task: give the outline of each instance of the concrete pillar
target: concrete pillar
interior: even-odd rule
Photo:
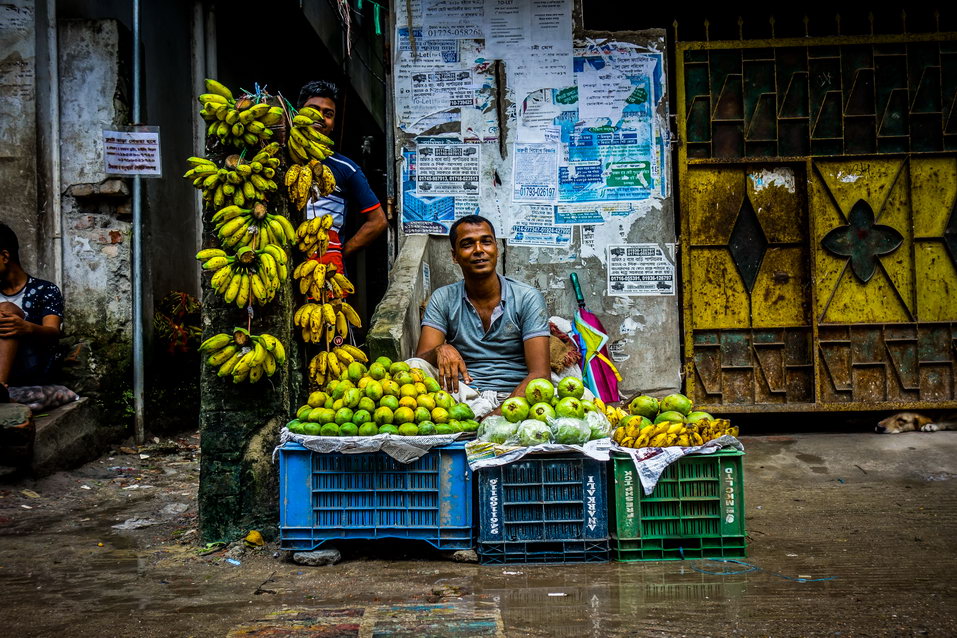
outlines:
[[[9,225],[17,233],[20,244],[21,263],[28,272],[37,272],[37,176],[35,2],[31,0],[11,0],[0,5],[0,219]]]

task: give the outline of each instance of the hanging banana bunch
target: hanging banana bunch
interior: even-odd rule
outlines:
[[[291,164],[284,177],[284,183],[287,188],[290,199],[297,210],[302,210],[310,200],[315,192],[324,197],[333,192],[336,186],[335,178],[330,168],[319,161],[312,158],[307,164]]]
[[[255,145],[271,138],[274,134],[271,128],[282,121],[284,113],[281,107],[256,102],[255,96],[243,96],[236,100],[229,89],[215,80],[205,79],[206,93],[199,96],[199,101],[203,106],[199,114],[209,123],[207,127],[207,136],[217,138],[223,144],[241,148]]]
[[[327,214],[322,216],[312,218],[301,223],[296,230],[296,234],[298,241],[297,247],[299,251],[308,256],[314,255],[323,256],[328,249],[329,241],[328,230],[332,227],[333,219],[331,215]]]
[[[211,160],[199,157],[191,157],[186,160],[191,168],[184,174],[184,178],[192,178],[194,187],[203,191],[202,199],[218,209],[229,203],[241,207],[251,206],[255,201],[265,201],[270,193],[276,191],[278,187],[274,179],[280,164],[279,158],[274,157],[281,146],[277,143],[271,143],[258,152],[251,160],[244,160],[238,155],[232,155],[226,158],[224,167],[220,168]]]
[[[301,329],[302,338],[305,343],[324,343],[327,348],[332,344],[336,336],[347,339],[349,331],[349,325],[359,328],[362,324],[358,314],[352,306],[344,301],[326,303],[315,303],[309,302],[300,307],[294,315],[294,324]]]
[[[206,249],[197,253],[197,259],[203,261],[202,269],[214,272],[210,281],[211,287],[229,303],[235,303],[239,308],[244,308],[251,303],[264,305],[273,299],[282,282],[286,280],[288,276],[286,253],[276,245],[270,244],[258,251],[247,246],[241,247],[235,256],[230,256],[220,249]]]
[[[292,125],[287,142],[287,148],[293,161],[299,164],[308,164],[309,159],[324,160],[333,155],[332,147],[334,143],[330,138],[319,132],[316,124],[324,119],[318,111],[311,107],[304,107],[292,118]]]
[[[286,358],[285,349],[280,340],[269,334],[254,335],[242,328],[234,328],[232,334],[220,333],[204,341],[199,348],[199,353],[208,354],[206,364],[218,367],[217,376],[222,377],[231,376],[234,383],[257,383],[263,376],[272,377],[279,366],[284,365]]]
[[[247,246],[262,248],[271,244],[282,246],[296,241],[295,230],[287,218],[281,215],[271,215],[263,204],[256,202],[252,207],[245,209],[234,205],[228,206],[216,212],[210,220],[222,246],[227,248]]]

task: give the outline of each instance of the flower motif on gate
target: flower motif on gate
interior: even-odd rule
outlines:
[[[848,217],[848,225],[837,227],[830,231],[822,240],[822,247],[836,255],[849,258],[852,271],[862,283],[868,283],[876,270],[880,256],[891,253],[901,246],[903,238],[899,232],[890,226],[876,224],[873,210],[865,200],[858,200],[852,208]]]

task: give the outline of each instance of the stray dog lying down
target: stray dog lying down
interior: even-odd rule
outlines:
[[[932,419],[922,414],[914,412],[899,412],[879,422],[875,429],[877,433],[894,434],[913,431],[930,432],[935,432],[939,430],[957,430],[957,414],[946,415],[937,419]]]

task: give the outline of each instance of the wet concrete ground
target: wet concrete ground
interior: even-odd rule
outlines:
[[[281,561],[274,547],[232,553],[239,566],[228,563],[223,551],[200,557],[195,534],[195,499],[198,470],[194,437],[146,451],[149,458],[117,453],[79,469],[35,482],[26,480],[0,485],[0,625],[3,636],[309,636],[332,638],[351,636],[942,636],[957,636],[957,548],[957,431],[930,434],[878,435],[872,433],[745,437],[746,520],[751,541],[746,565],[700,561],[550,566],[485,566],[450,562],[415,545],[345,547],[346,561],[332,567],[308,568]]]

